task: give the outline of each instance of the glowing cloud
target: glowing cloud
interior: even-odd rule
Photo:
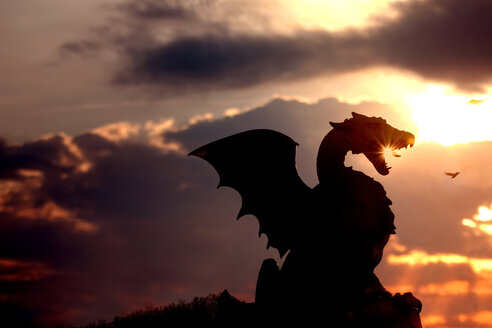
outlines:
[[[93,233],[98,230],[98,226],[88,221],[75,217],[73,213],[63,208],[54,202],[50,200],[40,207],[32,206],[26,206],[25,208],[5,210],[3,212],[9,212],[19,218],[37,220],[58,221],[67,223],[71,225],[75,231],[89,233]]]
[[[488,209],[486,206],[480,206],[478,209],[478,214],[474,215],[474,219],[478,221],[491,221],[492,219],[492,203]]]
[[[41,280],[48,277],[52,276],[55,272],[47,267],[44,263],[38,262],[23,261],[3,258],[0,258],[0,282],[3,281],[34,281]]]
[[[197,124],[201,122],[207,121],[211,121],[213,118],[213,114],[211,113],[206,113],[202,114],[198,114],[190,118],[188,122],[190,124],[188,125],[193,125]]]
[[[471,320],[477,323],[485,325],[490,325],[490,324],[492,321],[492,311],[482,311],[472,316]]]
[[[370,18],[375,14],[386,17],[396,17],[396,11],[389,7],[391,0],[377,0],[373,1],[361,0],[347,0],[343,1],[331,0],[282,0],[280,2],[294,19],[297,23],[306,28],[325,28],[331,30],[339,30],[349,27],[361,27],[375,24],[376,20]]]
[[[230,108],[224,111],[224,115],[227,117],[232,117],[237,115],[240,114],[240,110],[237,108]]]
[[[462,221],[462,225],[472,229],[477,233],[482,232],[492,236],[492,224],[489,222],[492,221],[492,204],[488,207],[483,205],[478,207],[478,213],[473,216],[473,219],[465,218]]]
[[[174,119],[170,118],[171,119],[162,119],[159,121],[146,121],[144,129],[148,136],[149,144],[155,147],[161,149],[165,153],[172,151],[184,154],[185,152],[178,143],[172,142],[168,142],[164,137],[165,132],[172,131],[177,129]]]
[[[419,94],[408,96],[407,102],[413,110],[413,116],[418,128],[417,136],[417,140],[421,141],[433,141],[438,142],[444,145],[450,145],[458,143],[466,143],[472,141],[479,141],[492,140],[492,131],[489,124],[492,120],[492,102],[488,100],[485,96],[480,96],[481,99],[470,98],[462,95],[451,95],[446,89],[437,86],[433,86],[428,88],[425,92]]]
[[[393,265],[404,264],[412,266],[421,265],[426,265],[440,263],[451,265],[456,264],[469,264],[475,273],[492,273],[492,259],[480,258],[471,258],[463,255],[455,254],[445,254],[441,253],[435,254],[429,254],[423,251],[418,250],[414,250],[406,254],[400,255],[389,255],[387,259],[388,263]]]
[[[129,122],[124,121],[122,122],[118,122],[105,125],[92,130],[92,133],[96,134],[111,141],[115,142],[127,139],[138,134],[140,130],[140,124],[133,124]]]
[[[454,295],[465,294],[470,291],[470,283],[467,281],[458,280],[454,280],[441,284],[435,284],[433,283],[422,286],[418,288],[418,294],[437,295]]]
[[[424,327],[434,325],[440,325],[446,323],[446,319],[441,315],[428,315],[426,316],[422,316],[421,320]]]

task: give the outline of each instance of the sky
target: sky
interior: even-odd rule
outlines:
[[[235,221],[241,197],[230,188],[215,189],[219,176],[207,162],[187,155],[189,151],[217,139],[249,129],[268,128],[282,132],[299,143],[296,162],[300,176],[311,188],[317,184],[315,169],[316,152],[324,135],[331,129],[329,122],[341,122],[353,112],[385,118],[392,126],[415,133],[417,145],[390,159],[391,174],[381,177],[363,156],[348,154],[345,163],[383,183],[392,204],[397,232],[386,247],[383,259],[376,272],[384,286],[393,293],[411,291],[424,303],[421,317],[425,327],[492,327],[492,170],[492,100],[488,100],[492,85],[492,47],[490,41],[492,2],[485,0],[374,0],[270,0],[93,0],[79,1],[3,0],[0,4],[0,224],[0,312],[30,326],[79,325],[123,315],[150,305],[162,305],[228,289],[235,297],[252,302],[256,280],[262,260],[269,257],[282,261],[274,249],[266,250],[266,236],[258,237],[258,222],[251,215]],[[443,172],[461,172],[455,179]]]

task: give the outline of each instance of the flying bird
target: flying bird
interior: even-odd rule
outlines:
[[[450,177],[454,179],[460,172],[451,173],[449,172],[444,172],[445,175],[452,176]]]

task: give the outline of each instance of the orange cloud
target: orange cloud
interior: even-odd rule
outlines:
[[[477,212],[473,217],[473,219],[465,218],[462,221],[462,225],[471,229],[477,234],[484,233],[492,236],[492,223],[491,225],[492,217],[492,203],[489,207],[482,205],[478,207]]]
[[[478,280],[474,285],[473,292],[479,295],[492,295],[492,280],[488,279],[481,279],[483,280]]]
[[[421,317],[421,321],[423,325],[423,327],[435,326],[436,325],[441,325],[446,323],[446,320],[444,316],[440,315],[427,315]]]
[[[123,121],[122,122],[118,122],[105,125],[92,130],[92,133],[96,134],[108,140],[115,142],[128,139],[133,136],[137,135],[140,131],[140,124],[133,124],[129,122]]]
[[[75,231],[91,233],[97,231],[98,227],[96,225],[82,219],[75,217],[73,213],[61,207],[54,202],[50,200],[45,203],[42,207],[31,207],[20,209],[15,213],[17,217],[22,217],[32,219],[42,219],[50,221],[63,221],[71,224]]]
[[[475,273],[492,273],[492,259],[482,258],[471,258],[463,255],[455,254],[437,253],[439,254],[429,254],[423,251],[418,250],[414,250],[406,254],[398,255],[390,254],[387,259],[389,264],[397,265],[400,264],[406,264],[411,266],[420,265],[425,265],[439,263],[450,264],[448,265],[457,264],[469,264]]]
[[[60,132],[62,133],[51,134],[47,134],[40,138],[39,142],[44,142],[49,143],[54,141],[59,143],[63,145],[65,149],[62,151],[60,151],[53,157],[50,160],[59,165],[69,167],[74,167],[77,172],[85,172],[89,171],[93,164],[86,158],[81,150],[77,144],[73,142],[73,138],[67,134]]]
[[[206,121],[210,121],[214,118],[213,117],[212,113],[205,113],[203,114],[198,114],[190,118],[188,122],[190,126],[191,125],[194,125],[201,122]]]
[[[230,108],[224,111],[224,115],[227,117],[232,117],[237,115],[241,113],[241,111],[237,108],[233,107],[235,108]]]
[[[473,315],[471,320],[476,323],[482,324],[485,325],[490,325],[492,322],[492,311],[482,311]]]
[[[15,217],[26,219],[65,222],[71,225],[75,231],[89,233],[97,232],[98,228],[97,225],[82,219],[76,217],[75,214],[70,211],[65,209],[50,199],[41,206],[35,206],[33,197],[30,193],[30,189],[25,187],[22,182],[14,181],[6,181],[0,183],[0,213],[7,213]],[[21,197],[21,201],[11,205],[11,198]]]
[[[473,218],[478,221],[492,221],[492,204],[489,206],[491,207],[481,206],[478,208],[478,212]]]
[[[455,280],[442,283],[431,283],[420,286],[416,286],[409,284],[402,284],[386,286],[385,287],[389,292],[394,293],[411,292],[420,296],[436,296],[459,295],[466,294],[471,291],[471,286],[469,281],[459,280]],[[492,286],[484,284],[479,285],[481,286],[474,286],[473,291],[480,290],[480,294],[492,294]]]
[[[37,281],[52,276],[55,272],[51,269],[47,267],[44,263],[38,262],[23,261],[10,259],[0,258],[0,281],[22,281],[26,282],[31,281]]]
[[[17,173],[25,178],[21,181],[13,180],[8,180],[0,181],[0,212],[20,219],[43,220],[55,222],[55,221],[69,223],[75,231],[89,233],[93,233],[99,229],[95,224],[79,218],[73,213],[51,200],[46,201],[42,206],[37,205],[34,194],[43,184],[44,175],[41,171],[20,169]]]
[[[175,142],[170,142],[165,140],[164,136],[165,132],[174,131],[178,129],[175,124],[175,120],[171,118],[169,119],[162,119],[159,121],[152,121],[150,120],[145,123],[144,129],[148,136],[149,144],[152,146],[160,149],[166,153],[170,151],[185,154],[186,152],[182,149],[180,144]]]
[[[471,327],[475,327],[476,325],[480,325],[480,327],[490,327],[492,322],[492,311],[482,311],[472,314],[460,314],[456,317],[460,323],[464,323],[470,325],[474,325]]]
[[[160,149],[167,153],[167,152],[171,151],[185,154],[186,152],[180,148],[180,144],[173,142],[167,142],[163,136],[165,132],[176,131],[180,129],[175,123],[174,118],[165,118],[156,121],[148,120],[143,124],[133,123],[126,121],[113,123],[101,126],[92,130],[91,133],[95,134],[113,142],[118,143],[132,141],[137,141],[147,140],[150,145]],[[202,121],[206,121],[211,120],[213,116],[209,113],[205,113],[205,114],[192,117],[187,124],[180,128],[185,128],[186,126],[196,124]]]
[[[418,295],[424,294],[435,295],[454,295],[465,294],[470,291],[470,284],[468,281],[456,280],[451,281],[440,284],[433,283],[418,287]]]

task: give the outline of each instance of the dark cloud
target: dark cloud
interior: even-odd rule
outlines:
[[[63,144],[63,138],[58,135],[47,140],[26,143],[20,146],[15,146],[7,145],[4,141],[0,141],[0,178],[21,178],[17,169],[36,170],[40,170],[54,174],[60,174],[65,173],[74,168],[78,160]]]
[[[240,195],[228,188],[214,189],[219,179],[211,166],[200,159],[186,156],[181,152],[166,152],[139,139],[111,141],[95,133],[86,133],[73,138],[61,135],[19,145],[2,144],[2,162],[6,164],[0,179],[0,302],[7,300],[9,306],[25,308],[35,322],[85,323],[141,308],[150,303],[160,304],[227,289],[240,298],[252,298],[257,273],[263,258],[276,256],[273,250],[265,251],[266,239],[257,239],[258,225],[252,216],[234,221],[240,206]],[[442,164],[453,164],[443,147],[418,145],[399,159],[389,177],[379,177],[393,202],[399,241],[410,249],[419,249],[428,252],[453,253],[482,257],[490,253],[487,237],[464,236],[461,218],[474,215],[478,206],[490,196],[490,186],[466,182],[474,177],[480,181],[491,181],[486,169],[492,158],[481,156],[482,162],[478,165],[473,156],[486,153],[489,143],[478,143],[472,147],[456,148],[459,155],[470,159],[472,175],[464,172],[452,182],[442,174]],[[329,121],[341,121],[354,111],[368,115],[384,116],[393,126],[407,129],[402,118],[386,106],[371,102],[351,105],[330,98],[311,105],[277,99],[260,108],[230,118],[194,124],[180,131],[164,133],[165,141],[179,143],[185,152],[220,137],[252,128],[271,128],[285,133],[298,142],[298,166],[301,176],[313,186],[316,182],[314,165],[318,145],[329,128]],[[381,276],[390,284],[403,282],[397,278],[406,277],[404,282],[423,285],[459,279],[475,283],[475,273],[466,264],[450,267],[438,264],[420,269],[383,264]],[[362,159],[354,167],[376,177],[374,169]],[[1,265],[1,260],[15,261],[10,269]],[[20,277],[27,272],[34,278],[28,282]]]
[[[190,1],[165,1],[146,0],[135,2],[137,1],[123,3],[116,6],[117,9],[132,17],[144,19],[193,19],[196,17],[195,12],[186,8],[186,4]]]
[[[207,193],[201,185],[214,185],[212,181],[202,178],[207,176],[207,169],[179,154],[163,154],[162,150],[144,144],[111,142],[94,134],[84,134],[73,139],[58,137],[17,146],[5,145],[7,156],[13,164],[8,167],[12,173],[3,177],[0,215],[0,259],[38,263],[51,272],[30,281],[23,280],[19,273],[14,277],[11,268],[0,269],[0,296],[5,296],[9,302],[4,306],[34,309],[34,324],[84,323],[137,309],[154,302],[164,303],[206,294],[228,288],[241,295],[249,295],[262,257],[265,253],[263,242],[250,243],[250,236],[255,236],[257,227],[242,224],[241,231],[225,211],[218,213],[205,205],[216,204],[215,208],[224,207],[232,212],[238,203],[231,194]],[[29,150],[39,150],[39,156],[49,163],[56,163],[68,153],[90,164],[90,170],[63,170],[57,175],[53,174],[51,165],[35,165],[36,176],[27,177],[22,174],[34,173]],[[91,224],[95,229],[77,229],[79,221]],[[237,244],[238,248],[230,249],[230,244]],[[65,139],[61,145],[55,141]],[[11,277],[5,285],[8,273]]]
[[[177,92],[249,87],[269,82],[290,82],[312,77],[356,71],[361,69],[384,66],[400,69],[414,73],[426,79],[450,83],[467,90],[479,90],[492,79],[492,68],[489,59],[492,54],[492,47],[488,39],[492,31],[492,24],[489,18],[492,12],[492,2],[485,0],[467,2],[456,0],[399,1],[393,4],[398,18],[373,18],[378,21],[378,25],[364,29],[335,32],[321,31],[299,31],[288,36],[269,31],[267,27],[260,32],[251,33],[234,31],[232,23],[223,18],[217,22],[198,14],[207,6],[182,6],[165,2],[147,1],[143,3],[129,2],[120,6],[130,18],[124,23],[117,24],[120,29],[122,24],[129,30],[126,34],[116,33],[104,34],[103,43],[117,50],[124,58],[124,64],[114,79],[115,83],[155,86],[167,95]],[[63,47],[68,50],[78,51],[93,46],[87,41],[66,43]],[[156,30],[162,31],[167,27],[164,39],[155,35]],[[264,20],[276,20],[273,14]]]
[[[492,31],[492,23],[489,18],[492,11],[492,2],[485,0],[478,0],[466,3],[458,0],[434,0],[430,1],[408,1],[394,4],[401,17],[375,29],[371,38],[375,49],[381,56],[387,64],[414,72],[428,79],[450,82],[462,88],[475,89],[490,81],[492,74],[492,67],[488,59],[492,53],[492,46],[487,40]]]
[[[161,85],[173,91],[180,91],[199,88],[209,89],[247,87],[266,82],[279,82],[295,80],[330,73],[337,73],[369,66],[375,61],[361,47],[357,42],[344,42],[335,36],[325,33],[304,32],[293,36],[244,36],[210,35],[178,39],[166,44],[147,49],[128,49],[130,68],[117,76],[116,82],[121,83],[151,84]],[[344,43],[343,48],[339,43]]]
[[[102,45],[97,42],[92,40],[80,40],[82,41],[71,42],[67,42],[59,47],[59,52],[61,56],[74,55],[82,55],[98,51],[102,49]]]

